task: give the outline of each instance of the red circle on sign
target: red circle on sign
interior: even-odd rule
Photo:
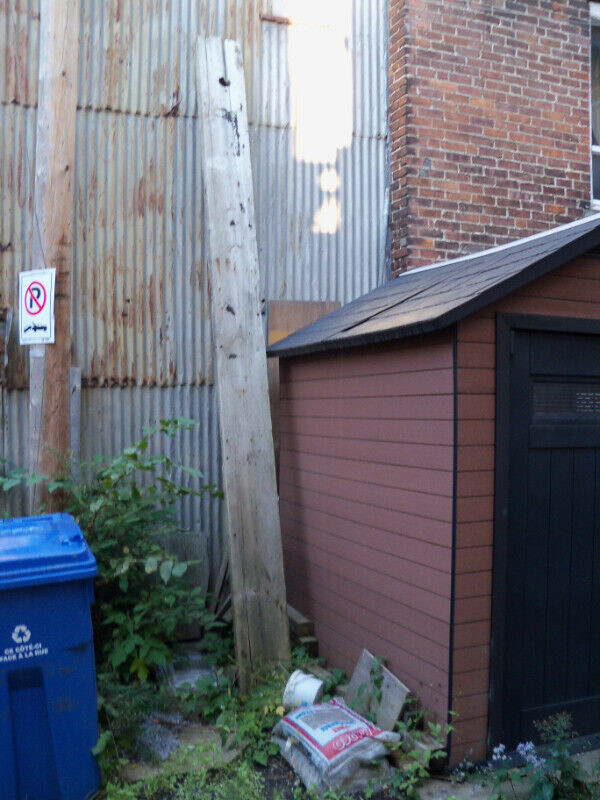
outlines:
[[[41,283],[34,281],[28,285],[25,294],[25,309],[26,313],[33,316],[39,314],[45,306],[47,297],[45,287]]]

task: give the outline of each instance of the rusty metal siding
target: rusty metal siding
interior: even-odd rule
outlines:
[[[0,100],[2,104],[16,103],[25,107],[34,107],[37,102],[39,35],[39,0],[10,0],[0,5]]]
[[[19,272],[30,262],[33,227],[32,205],[34,182],[35,127],[36,110],[15,104],[0,105],[0,275],[2,279],[0,286],[0,306],[14,306]]]
[[[158,387],[140,387],[110,388],[84,387],[82,391],[82,419],[95,428],[93,435],[82,436],[82,462],[89,462],[99,453],[117,453],[139,437],[143,428],[154,420],[181,417],[193,418],[197,424],[189,431],[183,431],[173,439],[156,437],[152,440],[151,449],[153,453],[164,452],[176,462],[202,470],[205,484],[219,484],[219,469],[218,424],[215,389],[207,386],[179,386],[165,390]],[[219,536],[209,536],[210,532],[219,530],[220,501],[211,499],[207,492],[200,499],[190,496],[183,499],[181,505],[182,523],[201,543],[210,564],[219,565],[222,554],[222,543]],[[185,478],[185,482],[199,490],[203,481]]]
[[[84,382],[94,385],[200,385],[211,380],[209,309],[201,258],[201,229],[199,223],[199,184],[196,176],[198,122],[190,118],[161,118],[136,115],[78,111],[77,120],[77,164],[75,210],[75,269],[73,279],[73,322],[74,362],[81,366]]]
[[[241,44],[246,68],[248,89],[257,86],[259,79],[256,74],[260,67],[261,0],[140,0],[136,4],[125,0],[84,0],[81,19],[79,104],[82,108],[103,109],[148,116],[197,116],[197,100],[195,88],[195,51],[197,37],[214,35],[237,39]],[[260,106],[257,92],[251,92],[250,114],[253,121]]]
[[[255,75],[260,60],[261,0],[112,0],[81,0],[80,20],[78,102],[79,108],[156,116],[176,113],[185,116],[196,116],[197,104],[195,89],[195,43],[198,35],[215,35],[238,39],[242,45],[249,87],[258,85],[259,78]],[[0,4],[0,102],[34,106],[37,102],[39,33],[39,6],[37,0],[12,0]]]
[[[189,431],[183,431],[176,438],[156,437],[151,442],[151,453],[163,452],[176,462],[202,470],[203,481],[182,476],[187,485],[199,490],[203,484],[219,484],[219,468],[218,423],[214,388],[205,386],[185,386],[165,390],[158,387],[117,387],[110,389],[98,387],[84,387],[82,391],[81,410],[83,422],[81,460],[89,465],[99,455],[117,454],[141,436],[144,428],[156,420],[177,417],[191,417],[197,424]],[[220,530],[220,503],[205,492],[200,499],[189,495],[181,501],[181,519],[184,528],[190,531],[196,543],[195,556],[205,559],[206,573],[210,565],[219,565],[223,554],[221,536],[209,534]],[[0,385],[0,418],[2,425],[0,440],[5,458],[10,465],[23,463],[25,446],[28,439],[28,392],[21,390],[7,391]],[[12,497],[12,504],[6,509],[0,508],[12,515],[23,513],[24,501],[23,497]]]
[[[155,413],[213,420],[202,428],[202,458],[208,459],[210,479],[218,480],[218,452],[207,284],[202,265],[201,199],[194,55],[197,35],[222,35],[240,40],[245,60],[262,281],[266,298],[348,301],[384,280],[387,219],[387,0],[352,0],[352,26],[346,43],[352,64],[353,119],[349,138],[334,156],[322,162],[296,159],[294,88],[301,69],[292,74],[290,45],[295,27],[269,21],[284,0],[82,0],[81,10],[74,221],[73,328],[73,363],[83,369],[82,455],[113,452],[136,436]],[[15,305],[18,272],[30,265],[38,62],[39,14],[37,0],[0,1],[0,306]],[[23,463],[27,449],[26,358],[12,338],[7,389],[4,394],[4,452],[12,463]],[[184,512],[206,530],[219,528],[212,504]],[[329,5],[321,8],[331,18]]]

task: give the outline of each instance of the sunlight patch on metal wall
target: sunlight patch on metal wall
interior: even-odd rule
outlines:
[[[260,262],[268,266],[265,272],[266,294],[269,299],[328,300],[346,302],[382,283],[385,277],[385,250],[387,223],[386,160],[385,142],[370,137],[354,137],[350,147],[341,151],[335,165],[302,163],[292,158],[293,136],[291,129],[258,129],[253,126],[250,131],[253,163],[262,164],[261,179],[256,188],[256,212]],[[326,227],[328,208],[336,208],[335,224],[329,233]],[[289,210],[288,214],[281,214],[282,199]],[[273,225],[273,219],[279,219],[279,224]],[[324,183],[323,174],[330,180]]]

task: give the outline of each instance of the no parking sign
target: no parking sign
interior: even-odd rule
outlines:
[[[32,270],[20,273],[19,278],[19,323],[20,345],[55,342],[54,314],[55,268],[45,270]]]

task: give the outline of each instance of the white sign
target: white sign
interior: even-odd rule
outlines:
[[[55,292],[55,268],[45,270],[32,270],[19,273],[19,333],[21,345],[42,343],[46,344],[55,342],[54,298]]]

